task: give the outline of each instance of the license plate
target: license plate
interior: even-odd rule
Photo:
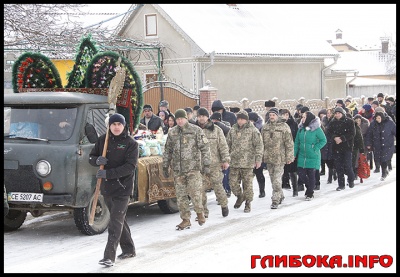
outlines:
[[[13,202],[11,201],[22,202],[43,202],[43,193],[31,193],[13,192],[9,192],[8,195],[8,201]]]

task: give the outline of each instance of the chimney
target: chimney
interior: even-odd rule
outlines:
[[[342,39],[342,30],[338,29],[336,32],[336,39]]]
[[[389,43],[389,38],[387,37],[381,37],[382,47],[381,52],[384,53],[388,53]]]

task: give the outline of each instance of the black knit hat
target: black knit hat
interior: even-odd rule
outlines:
[[[193,108],[194,111],[196,111],[201,107],[199,105],[195,105]]]
[[[229,110],[234,113],[236,113],[240,111],[240,108],[238,107],[230,107],[230,109]]]
[[[236,115],[237,119],[242,118],[240,119],[244,119],[248,121],[249,119],[248,113],[246,111],[242,110],[243,111],[239,111]]]
[[[175,119],[182,118],[186,118],[187,120],[187,114],[185,110],[183,109],[178,109],[177,111],[176,109],[175,115]]]
[[[248,114],[249,120],[254,121],[252,122],[257,122],[259,117],[257,113],[253,112],[249,112]]]
[[[114,123],[117,122],[119,122],[125,126],[126,123],[125,118],[123,115],[116,113],[112,115],[111,115],[109,119],[109,126]]]
[[[143,110],[146,109],[150,109],[150,111],[153,111],[153,109],[151,105],[150,104],[146,104],[143,106]]]
[[[341,107],[337,107],[334,109],[334,113],[339,112],[343,114],[343,115],[347,115],[346,114],[345,110]]]
[[[252,112],[252,109],[250,108],[245,108],[244,110],[248,113]]]
[[[338,104],[338,103],[342,105],[342,106],[346,106],[345,105],[342,99],[339,99],[339,101],[338,99],[336,103]]]
[[[271,100],[267,100],[266,102],[265,100],[265,107],[275,107],[275,102]]]
[[[303,106],[301,109],[301,113],[304,113],[310,110],[309,109],[307,106]]]
[[[221,113],[217,112],[214,112],[210,117],[210,119],[214,119],[220,121],[221,121]]]
[[[187,107],[183,109],[187,112],[185,113],[193,113],[193,109],[191,107]]]
[[[383,93],[378,93],[377,97],[381,97],[384,98],[384,97]]]
[[[198,116],[202,115],[203,116],[210,117],[209,114],[208,110],[205,108],[202,107],[197,110],[197,114]]]
[[[278,108],[274,107],[273,107],[267,111],[269,112],[267,113],[273,113],[277,115],[278,116],[279,116],[279,112]]]
[[[301,104],[297,104],[296,106],[296,110],[301,110],[303,107],[303,105]]]

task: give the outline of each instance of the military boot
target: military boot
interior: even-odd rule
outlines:
[[[176,226],[176,230],[180,230],[189,229],[191,225],[190,220],[186,219],[183,219],[181,223]]]
[[[293,197],[299,196],[298,195],[298,189],[297,178],[297,174],[294,172],[289,173],[290,175],[290,177],[293,189]]]
[[[235,205],[234,203],[234,208],[236,209],[240,208],[240,207],[244,201],[244,199],[245,201],[244,196],[242,192],[237,198]]]
[[[201,227],[206,221],[206,220],[203,213],[197,213],[198,222]]]
[[[246,201],[244,211],[245,213],[249,213],[251,210],[251,202],[250,201]]]
[[[223,217],[224,217],[228,216],[229,212],[229,210],[228,206],[224,207],[221,207]]]

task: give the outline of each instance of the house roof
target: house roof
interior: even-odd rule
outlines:
[[[336,64],[331,67],[331,70],[335,71],[339,71],[352,70],[358,71],[358,76],[388,75],[386,66],[388,55],[383,54],[378,51],[361,51],[359,52],[341,52],[338,60]]]
[[[254,56],[297,57],[333,57],[339,53],[325,40],[315,40],[296,38],[295,40],[290,34],[284,33],[279,33],[279,26],[265,26],[250,12],[246,10],[244,6],[239,4],[232,6],[224,4],[152,4],[160,13],[181,35],[191,40],[204,54],[214,52],[216,56]]]

